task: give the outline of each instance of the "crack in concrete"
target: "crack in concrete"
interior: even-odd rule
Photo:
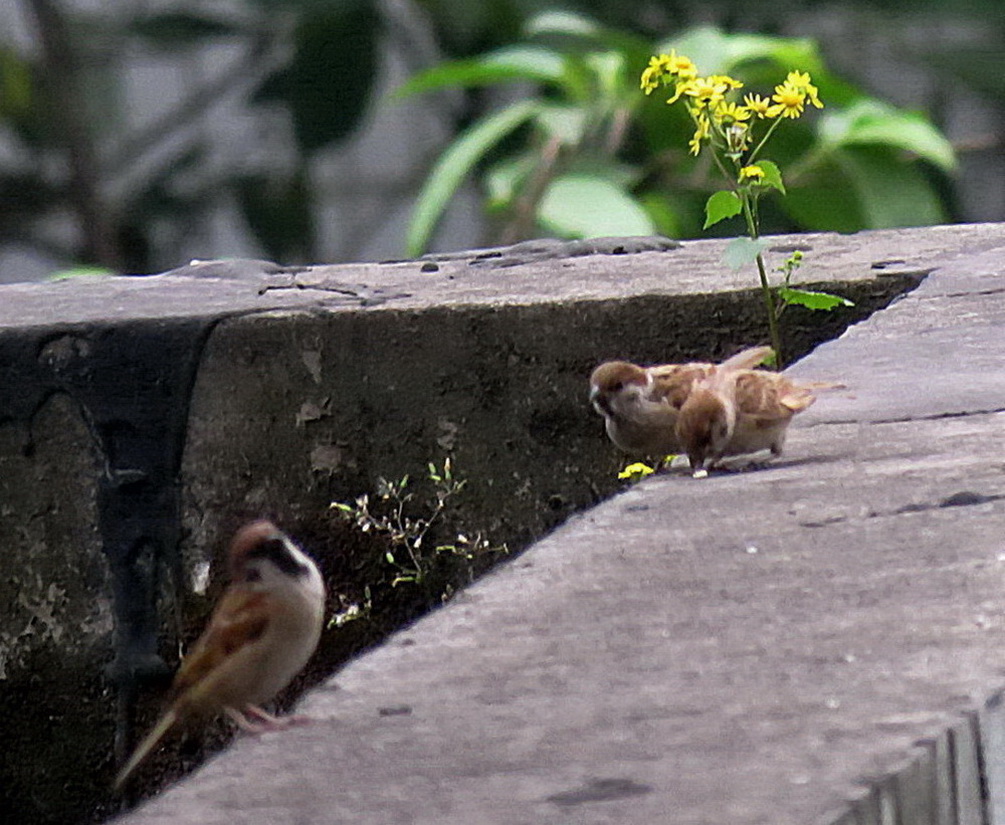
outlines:
[[[935,502],[917,502],[906,504],[892,510],[882,511],[873,510],[863,515],[863,519],[881,518],[906,514],[925,512],[946,508],[975,506],[1005,500],[1005,494],[985,494],[967,490],[961,490]],[[799,526],[809,528],[822,528],[837,524],[845,523],[853,518],[852,516],[835,516],[813,521],[804,521],[798,522]]]
[[[802,424],[801,429],[810,429],[821,426],[876,425],[896,424],[927,421],[934,421],[946,419],[965,418],[971,416],[1000,414],[1005,413],[1005,407],[991,408],[940,413],[892,418],[869,419],[865,418],[849,419],[832,419],[812,421]]]
[[[377,288],[372,288],[364,284],[348,284],[326,280],[315,283],[305,283],[298,280],[294,276],[286,283],[271,283],[262,285],[256,293],[260,296],[272,291],[291,290],[329,292],[357,301],[361,307],[369,307],[383,304],[393,299],[408,298],[413,295],[408,292],[390,292]]]

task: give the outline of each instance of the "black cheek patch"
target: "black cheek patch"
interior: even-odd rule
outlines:
[[[262,542],[248,553],[248,559],[259,558],[267,560],[274,564],[280,571],[289,576],[296,578],[308,575],[310,571],[307,565],[300,562],[291,555],[284,542],[280,539],[273,539]]]

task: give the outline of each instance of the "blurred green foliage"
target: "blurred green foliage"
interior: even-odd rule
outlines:
[[[785,170],[789,196],[765,211],[764,232],[798,229],[847,231],[944,222],[948,217],[931,173],[951,174],[956,162],[951,145],[923,115],[898,109],[873,98],[828,72],[812,40],[748,34],[728,34],[709,26],[696,27],[655,45],[640,37],[570,13],[548,12],[529,19],[521,42],[472,58],[444,63],[414,77],[398,91],[399,97],[440,89],[519,81],[529,84],[515,102],[474,122],[438,160],[419,199],[408,240],[408,254],[420,254],[428,245],[437,221],[466,175],[478,170],[489,209],[501,217],[500,241],[509,242],[540,233],[572,238],[659,232],[674,237],[700,236],[706,200],[721,184],[707,157],[693,157],[685,148],[695,125],[679,109],[665,106],[667,93],[642,97],[638,78],[650,54],[675,50],[692,58],[704,74],[728,74],[745,81],[745,89],[770,95],[774,83],[791,69],[810,71],[828,108],[811,122],[790,123],[772,143],[772,156]],[[728,225],[719,230],[731,235],[737,227]]]
[[[818,3],[790,0],[754,6],[739,0],[710,0],[700,6],[675,0],[563,0],[567,13],[547,15],[553,0],[244,0],[227,7],[193,4],[77,7],[64,0],[21,0],[20,9],[37,42],[26,45],[0,33],[0,243],[32,247],[58,261],[140,273],[172,260],[176,245],[225,201],[236,203],[247,227],[269,257],[286,261],[316,257],[320,196],[310,166],[313,157],[355,134],[374,98],[381,44],[389,34],[406,62],[424,68],[440,56],[455,61],[426,75],[427,86],[464,85],[451,127],[467,141],[453,156],[453,170],[477,171],[489,205],[511,237],[536,232],[568,235],[649,230],[684,237],[698,232],[688,199],[702,200],[700,172],[674,163],[675,123],[657,101],[633,102],[632,82],[659,33],[685,32],[715,40],[714,29],[694,29],[699,21],[714,19],[723,31],[779,32]],[[923,119],[882,107],[854,91],[833,80],[829,102],[846,104],[842,118],[821,122],[815,135],[792,136],[788,156],[804,160],[784,213],[765,215],[765,227],[820,226],[848,229],[946,218],[944,167],[927,148],[920,163],[900,161],[922,147],[892,143],[877,132],[902,128],[929,144]],[[1005,101],[1005,49],[970,50],[962,61],[959,48],[898,37],[897,16],[970,17],[986,29],[1005,27],[1005,6],[998,0],[869,0],[862,13],[876,16],[898,50],[951,82]],[[222,168],[208,129],[198,127],[221,101],[238,99],[267,111],[284,110],[292,123],[294,163]],[[135,125],[125,113],[128,55],[145,54],[183,61],[207,44],[223,44],[235,58],[232,66],[167,100],[152,123]],[[530,84],[519,107],[486,125],[487,85],[506,81]],[[435,223],[437,202],[455,185],[448,175],[422,202],[410,242],[414,250]],[[555,149],[551,173],[527,149]],[[847,186],[814,189],[814,182],[840,177]],[[744,72],[757,73],[757,61],[745,60]],[[432,46],[424,51],[415,45],[423,35]],[[723,65],[734,65],[738,56],[724,54]]]

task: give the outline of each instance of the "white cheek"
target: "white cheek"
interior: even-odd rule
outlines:
[[[297,562],[308,567],[310,571],[306,579],[308,590],[313,593],[319,595],[323,598],[325,593],[325,589],[321,575],[314,561],[295,545],[291,542],[287,542],[287,548]]]
[[[621,396],[625,405],[632,408],[636,408],[645,402],[645,388],[635,385],[630,385],[622,391]]]

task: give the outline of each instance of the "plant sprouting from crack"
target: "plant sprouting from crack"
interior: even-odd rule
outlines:
[[[384,555],[385,561],[396,570],[391,585],[407,584],[425,585],[443,557],[449,556],[464,562],[469,579],[473,574],[473,564],[478,559],[492,554],[509,552],[505,545],[493,545],[482,533],[457,530],[449,541],[437,541],[436,537],[444,532],[449,511],[468,481],[454,475],[451,459],[447,457],[440,468],[434,462],[428,462],[426,478],[432,485],[432,496],[421,501],[409,474],[393,481],[379,476],[374,500],[367,493],[358,497],[351,503],[333,502],[331,506],[346,520],[354,523],[361,532],[383,535],[390,544]],[[441,594],[442,599],[448,599],[454,590],[453,584],[446,583]]]

